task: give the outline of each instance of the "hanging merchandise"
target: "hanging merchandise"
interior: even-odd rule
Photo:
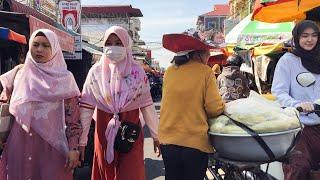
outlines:
[[[254,68],[255,68],[257,73],[255,75],[261,80],[265,82],[266,80],[267,82],[267,74],[268,66],[271,60],[271,58],[267,56],[263,55],[259,56],[258,55],[255,59],[254,64],[255,65]]]

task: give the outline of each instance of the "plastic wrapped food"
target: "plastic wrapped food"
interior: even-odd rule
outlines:
[[[299,116],[299,113],[297,109],[292,107],[288,107],[284,109],[284,112],[289,116]]]
[[[268,133],[286,131],[292,129],[300,128],[300,124],[298,116],[298,111],[294,108],[290,107],[288,108],[282,109],[279,104],[268,100],[259,95],[255,92],[251,90],[250,96],[247,98],[240,99],[227,103],[225,108],[224,115],[209,120],[210,130],[211,132],[229,134],[249,134],[244,130],[235,124],[229,119],[231,118],[236,121],[240,122],[246,125],[258,133]]]
[[[227,125],[222,128],[221,128],[219,133],[226,134],[248,134],[247,132],[240,127],[236,125],[232,124],[228,124],[230,125]]]
[[[299,122],[294,119],[286,119],[288,120],[283,120],[265,121],[260,123],[252,126],[251,129],[252,129],[257,133],[265,133],[280,132],[286,130],[294,129],[299,127]]]
[[[210,128],[210,131],[213,132],[220,132],[222,128],[223,128],[228,124],[230,120],[227,116],[223,115],[222,115],[220,116],[219,116],[215,118],[213,118],[208,120]]]

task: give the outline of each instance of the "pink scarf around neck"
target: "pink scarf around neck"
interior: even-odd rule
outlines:
[[[120,125],[119,113],[128,111],[148,106],[153,103],[150,93],[150,88],[146,74],[141,66],[134,62],[132,54],[132,40],[125,29],[117,26],[113,26],[106,31],[104,41],[105,42],[111,34],[117,35],[126,49],[127,55],[125,59],[117,64],[113,64],[105,55],[102,56],[99,62],[92,67],[85,82],[82,94],[81,102],[89,104],[98,108],[106,112],[114,114],[113,118],[109,122],[106,131],[107,146],[106,159],[109,164],[114,160],[114,140]]]

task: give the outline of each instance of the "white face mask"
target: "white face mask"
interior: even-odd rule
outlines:
[[[115,64],[120,62],[124,60],[126,56],[127,52],[126,54],[126,49],[125,47],[117,46],[107,46],[106,48],[105,46],[103,51],[107,58],[108,57],[112,63],[116,63]]]

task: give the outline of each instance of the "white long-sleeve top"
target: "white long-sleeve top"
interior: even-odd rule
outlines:
[[[139,120],[143,122],[140,124],[144,125],[144,121],[148,127],[151,135],[154,140],[158,140],[158,130],[159,120],[155,110],[155,108],[153,104],[152,105],[142,108],[140,108],[141,114],[142,112],[143,120],[141,119]],[[83,131],[80,137],[79,144],[81,146],[86,146],[87,144],[88,139],[88,135],[90,128],[91,123],[94,112],[94,109],[87,108],[83,107],[81,107],[80,110],[80,119],[83,127]]]
[[[271,87],[272,94],[276,96],[277,100],[282,106],[287,107],[297,107],[300,103],[307,102],[313,102],[320,98],[320,74],[313,74],[316,80],[315,84],[308,87],[304,87],[300,85],[297,81],[296,77],[301,73],[306,72],[310,72],[305,68],[303,66],[300,57],[297,56],[291,53],[287,53],[282,56],[277,64],[274,75],[272,85],[272,89]],[[307,115],[301,114],[300,119],[303,124],[309,125],[313,125],[320,124],[320,118],[314,113]]]

